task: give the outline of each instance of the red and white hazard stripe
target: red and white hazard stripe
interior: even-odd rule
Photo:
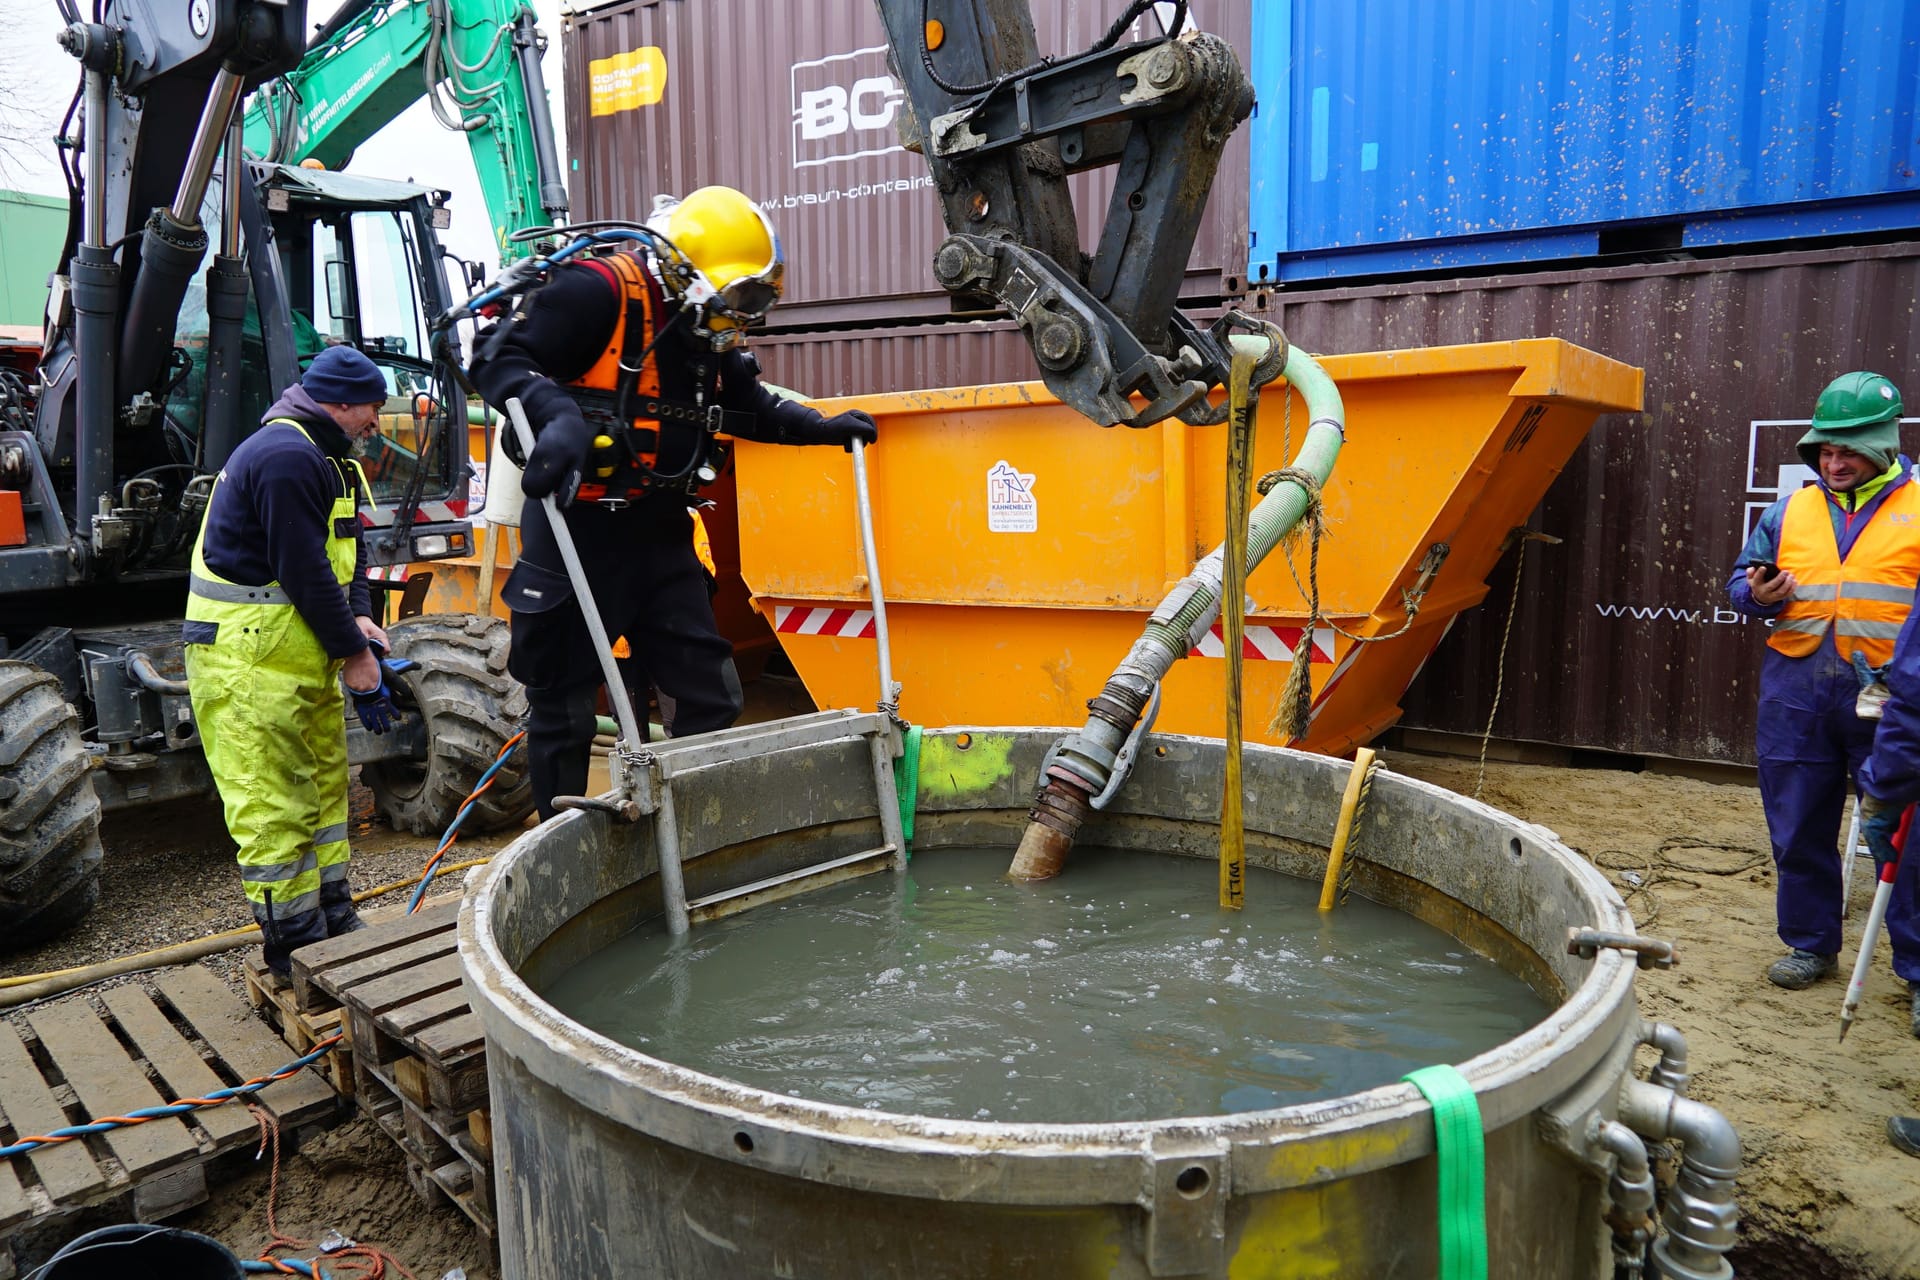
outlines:
[[[870,609],[787,606],[775,606],[775,631],[786,634],[823,635],[845,638],[874,638],[874,613]]]
[[[1246,660],[1265,660],[1291,662],[1304,629],[1299,627],[1280,627],[1249,622],[1244,629],[1242,652]],[[1321,627],[1314,630],[1310,662],[1314,664],[1329,664],[1334,662],[1334,633],[1331,628]],[[1217,622],[1191,651],[1189,656],[1224,658],[1225,650],[1221,624]]]
[[[406,581],[409,576],[410,565],[405,564],[397,564],[388,566],[369,566],[365,573],[369,580],[399,582]]]

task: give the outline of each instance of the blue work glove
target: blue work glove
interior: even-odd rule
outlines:
[[[1860,810],[1862,835],[1865,839],[1878,867],[1883,867],[1901,856],[1900,851],[1894,847],[1894,839],[1907,806],[1888,803],[1863,792]]]
[[[522,476],[522,489],[526,496],[537,500],[552,496],[560,507],[565,507],[571,503],[580,485],[592,440],[591,432],[584,420],[574,415],[550,419],[540,430]]]
[[[877,426],[873,418],[863,410],[854,409],[845,411],[824,420],[815,431],[809,443],[839,444],[849,451],[855,439],[871,446],[877,439]]]
[[[369,639],[369,646],[382,670],[384,677],[391,678],[418,669],[418,663],[409,658],[389,658],[387,649],[377,641]]]
[[[384,734],[392,725],[397,714],[385,678],[372,690],[358,690],[342,683],[363,726],[370,732],[376,735]]]

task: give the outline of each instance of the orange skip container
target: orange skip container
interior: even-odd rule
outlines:
[[[1172,585],[1223,538],[1225,428],[1168,423],[1142,430],[1096,428],[1033,382],[843,398],[815,403],[826,413],[863,408],[880,423],[880,442],[867,453],[877,544],[902,716],[922,724],[1080,725],[1094,696]],[[1368,645],[1321,626],[1312,645],[1313,721],[1301,747],[1339,755],[1367,742],[1397,720],[1401,694],[1460,612],[1480,602],[1510,532],[1524,523],[1599,413],[1641,408],[1643,371],[1557,339],[1531,340],[1318,357],[1346,400],[1347,440],[1324,495],[1328,528],[1319,556],[1321,615],[1357,637],[1391,634],[1405,623],[1402,591],[1425,585],[1420,613],[1402,634]],[[818,706],[872,706],[877,692],[877,651],[860,548],[852,461],[845,451],[742,444],[737,448],[739,553],[743,579]],[[1307,613],[1305,539],[1290,543],[1298,584],[1279,549],[1249,577],[1244,706],[1248,741],[1283,743],[1273,725]],[[1166,677],[1158,729],[1216,737],[1225,730],[1224,665],[1217,631]],[[1300,398],[1275,385],[1260,398],[1255,473],[1285,466],[1308,426]]]

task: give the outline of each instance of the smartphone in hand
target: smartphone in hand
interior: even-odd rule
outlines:
[[[1780,571],[1778,565],[1768,561],[1749,561],[1747,568],[1758,571],[1759,581],[1764,582],[1770,581],[1778,575]]]

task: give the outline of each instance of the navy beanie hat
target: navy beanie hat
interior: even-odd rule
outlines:
[[[388,395],[385,380],[378,367],[365,354],[350,346],[334,346],[326,349],[316,356],[302,377],[301,384],[318,403],[355,405],[384,402]]]

